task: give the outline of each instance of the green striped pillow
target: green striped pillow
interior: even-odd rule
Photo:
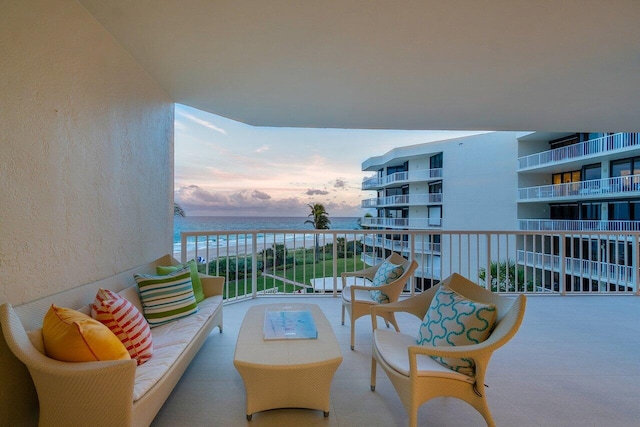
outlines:
[[[167,275],[159,276],[140,274],[133,275],[136,281],[139,289],[144,315],[151,328],[192,314],[198,312],[198,307],[195,299],[189,266]]]

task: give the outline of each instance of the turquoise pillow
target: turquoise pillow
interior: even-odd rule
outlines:
[[[434,296],[430,306],[420,327],[416,343],[425,346],[454,346],[478,344],[486,340],[489,336],[495,324],[497,316],[496,306],[492,304],[473,301],[468,299],[445,286],[441,286]],[[433,359],[455,371],[468,375],[473,377],[475,365],[472,359],[464,358],[450,358],[432,357]]]
[[[194,314],[198,311],[198,306],[195,299],[191,278],[190,268],[186,267],[168,275],[158,276],[139,274],[134,275],[138,287],[143,308],[143,313],[150,327],[155,327],[174,320]]]
[[[195,260],[191,260],[184,264],[177,265],[173,266],[157,266],[156,271],[158,275],[166,275],[168,274],[184,268],[189,267],[191,275],[191,279],[194,293],[197,303],[202,302],[205,298],[199,274],[198,273],[197,264]]]
[[[393,264],[386,259],[377,270],[372,281],[372,287],[377,287],[391,283],[401,277],[404,271],[403,265],[397,265]],[[390,298],[383,292],[379,290],[370,290],[370,295],[373,300],[381,304],[388,303]]]

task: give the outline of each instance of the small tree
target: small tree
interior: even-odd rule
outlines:
[[[331,222],[328,217],[329,215],[325,208],[322,204],[317,203],[308,205],[312,212],[307,216],[311,219],[306,220],[305,223],[311,223],[316,230],[320,230],[329,229]],[[316,232],[315,237],[315,244],[316,252],[315,257],[316,263],[319,259],[319,236]]]
[[[174,216],[183,217],[185,217],[185,213],[178,203],[174,202]]]
[[[491,291],[496,292],[507,292],[516,290],[516,286],[521,287],[524,283],[524,270],[517,267],[514,261],[507,259],[506,261],[498,262],[492,261],[490,265],[491,283]],[[485,268],[480,268],[479,275],[479,279],[484,283],[486,283],[487,274]]]

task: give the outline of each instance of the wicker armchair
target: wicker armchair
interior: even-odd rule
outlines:
[[[381,304],[373,299],[372,299],[369,292],[373,288],[369,285],[347,285],[347,277],[353,277],[364,278],[372,281],[375,275],[382,263],[380,264],[363,270],[352,272],[345,272],[341,274],[343,287],[342,294],[342,318],[341,322],[344,326],[345,318],[345,311],[348,311],[351,322],[351,350],[354,350],[355,342],[355,321],[360,317],[371,314],[371,307]],[[389,302],[393,302],[397,301],[406,284],[418,265],[416,261],[410,261],[398,254],[394,252],[386,260],[396,265],[403,265],[404,271],[400,277],[394,281],[388,284],[376,287],[375,290],[379,290],[388,296]],[[390,323],[394,326],[396,330],[399,330],[393,312],[379,314],[384,318],[387,325]]]
[[[523,319],[527,299],[523,294],[515,298],[508,298],[490,292],[456,273],[441,283],[418,295],[399,302],[373,307],[371,311],[374,338],[372,354],[371,377],[371,390],[375,392],[376,376],[376,365],[380,364],[393,384],[409,416],[409,425],[413,427],[417,425],[418,408],[424,403],[435,397],[451,396],[464,400],[480,412],[489,426],[495,426],[484,392],[485,377],[489,361],[493,352],[509,341],[516,333]],[[497,319],[495,327],[487,339],[479,344],[460,346],[447,346],[427,347],[416,344],[417,331],[409,335],[385,329],[378,329],[377,316],[385,317],[396,312],[407,312],[423,319],[438,288],[446,284],[451,289],[469,299],[475,301],[495,304],[497,309]],[[438,363],[429,356],[441,357],[470,358],[475,362],[475,376],[469,376],[452,370]]]

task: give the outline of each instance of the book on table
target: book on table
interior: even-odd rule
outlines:
[[[312,314],[309,310],[290,307],[282,307],[275,309],[268,309],[265,311],[264,328],[264,340],[270,340],[295,339],[315,339],[318,335]]]

